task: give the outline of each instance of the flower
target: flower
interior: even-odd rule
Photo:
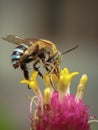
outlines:
[[[33,91],[33,92],[37,95],[31,98],[30,109],[30,116],[31,126],[30,130],[90,130],[90,125],[89,121],[90,117],[89,110],[88,106],[83,103],[83,95],[87,82],[87,75],[85,74],[82,76],[78,85],[76,96],[70,93],[70,85],[73,78],[75,76],[79,74],[80,73],[76,72],[69,73],[69,71],[67,68],[63,68],[65,69],[61,70],[59,78],[54,74],[50,74],[48,73],[44,74],[43,79],[44,85],[45,83],[44,96],[42,93],[39,86],[36,77],[37,79],[37,76],[38,72],[34,71],[32,74],[30,79],[28,80],[25,79],[20,82],[28,84]],[[33,108],[35,104],[36,108],[35,111]]]
[[[37,92],[38,94],[39,88],[36,78],[38,74],[38,72],[36,71],[34,72],[33,72],[30,79],[29,80],[25,79],[24,79],[20,82],[23,83],[28,84],[30,88],[34,91],[34,93],[38,95]]]

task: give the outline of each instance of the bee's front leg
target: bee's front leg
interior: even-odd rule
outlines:
[[[57,65],[57,64],[53,62],[53,63],[48,62],[44,62],[44,66],[47,66],[45,67],[49,66],[50,67],[50,71],[48,68],[48,72],[51,73],[53,73],[57,75],[59,78],[59,71],[60,73],[59,65]]]
[[[49,73],[52,73],[55,67],[54,64],[53,64],[49,62],[44,61],[43,64],[47,71],[49,71]],[[50,70],[49,68],[50,66]],[[48,66],[48,67],[47,68],[47,66]]]

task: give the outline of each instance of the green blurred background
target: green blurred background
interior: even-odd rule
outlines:
[[[33,37],[47,39],[55,42],[58,49],[62,52],[71,48],[78,44],[80,48],[69,53],[64,56],[61,64],[62,68],[66,66],[72,71],[79,71],[80,75],[74,78],[71,86],[71,90],[75,95],[76,91],[78,82],[80,78],[83,73],[87,73],[89,79],[86,90],[84,96],[84,102],[89,105],[90,109],[91,116],[96,116],[98,120],[98,105],[97,101],[98,97],[98,1],[96,0],[0,0],[0,130],[28,130],[30,125],[29,120],[29,100],[25,98],[25,94],[34,95],[30,90],[28,90],[26,85],[21,85],[19,82],[23,77],[22,73],[20,69],[14,70],[11,64],[11,57],[10,57],[15,46],[7,42],[2,40],[2,37],[11,34],[16,34],[20,36],[27,37]],[[98,130],[98,125],[94,123],[93,126],[93,130]],[[43,89],[42,83],[39,77],[39,81]]]

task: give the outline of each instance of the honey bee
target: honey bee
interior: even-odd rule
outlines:
[[[33,62],[33,69],[37,71],[40,76],[43,77],[43,75],[41,71],[39,70],[40,66],[43,66],[48,73],[55,73],[58,77],[59,75],[61,59],[62,55],[63,55],[68,52],[73,50],[79,46],[76,46],[73,48],[62,53],[59,52],[56,46],[53,42],[46,40],[43,39],[29,38],[26,39],[18,36],[16,35],[8,35],[2,39],[17,45],[13,52],[11,57],[12,63],[12,64],[15,69],[19,67],[22,69],[24,76],[27,79],[29,79],[29,74],[27,64]],[[39,63],[39,67],[38,65]]]

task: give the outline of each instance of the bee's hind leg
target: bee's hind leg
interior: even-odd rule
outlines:
[[[22,69],[24,76],[25,79],[29,80],[29,72],[27,68],[26,64],[21,64],[20,67]],[[28,89],[30,89],[29,85],[28,84]]]
[[[39,63],[39,60],[36,60],[33,65],[34,70],[37,71],[38,71],[39,77],[40,75],[43,79],[43,74],[39,71],[40,65],[39,67],[35,66]]]

